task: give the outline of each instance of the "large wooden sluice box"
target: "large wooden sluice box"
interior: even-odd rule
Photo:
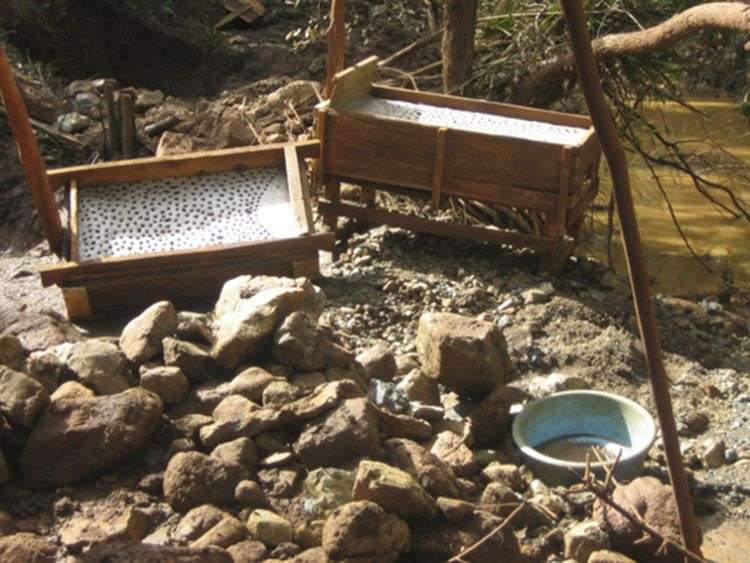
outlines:
[[[339,216],[354,218],[370,224],[384,224],[436,234],[530,247],[543,253],[546,267],[552,270],[559,269],[572,251],[581,227],[585,210],[597,194],[600,146],[589,117],[443,95],[430,94],[372,84],[378,60],[374,57],[337,74],[331,98],[317,107],[318,134],[323,146],[318,181],[324,185],[326,197],[319,206],[329,224],[335,227]],[[376,189],[427,193],[437,207],[446,196],[509,207],[543,212],[542,231],[535,235],[503,230],[462,225],[403,215],[376,208],[374,194]],[[363,185],[363,205],[343,203],[340,197],[340,182]]]

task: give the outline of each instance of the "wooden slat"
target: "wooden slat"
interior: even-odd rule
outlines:
[[[371,85],[377,69],[378,57],[372,56],[349,68],[337,74],[334,79],[334,86],[330,102],[330,108],[340,109],[351,103],[368,95],[370,91]]]
[[[545,211],[556,208],[558,200],[557,194],[548,193],[486,182],[471,181],[458,178],[447,180],[444,193],[452,197],[458,197],[466,199],[473,199],[487,203]]]
[[[266,7],[258,0],[224,0],[223,5],[231,12],[219,21],[213,28],[217,30],[234,21],[238,17],[242,19],[247,23],[251,23],[266,12]]]
[[[70,206],[70,260],[77,262],[79,259],[79,193],[77,179],[73,178],[70,182],[69,196]]]
[[[307,234],[311,233],[313,229],[313,216],[310,201],[310,197],[306,173],[301,164],[296,148],[292,144],[284,147],[286,175],[291,205],[296,220],[302,233]]]
[[[71,178],[76,178],[80,188],[93,185],[115,182],[134,182],[154,179],[185,176],[222,171],[240,167],[258,167],[279,165],[284,162],[284,144],[259,147],[249,147],[138,159],[103,163],[87,166],[78,166],[51,170],[48,174],[50,185],[54,189],[67,185]],[[308,141],[296,144],[300,158],[315,158],[319,155],[320,145],[318,141]]]
[[[44,268],[40,272],[43,285],[47,286],[62,283],[75,277],[80,278],[86,276],[94,279],[98,276],[114,275],[118,272],[137,271],[156,271],[164,267],[186,265],[192,268],[197,267],[203,262],[214,262],[224,260],[250,259],[272,255],[278,255],[305,250],[332,250],[335,243],[333,234],[318,234],[309,236],[222,246],[189,251],[157,253],[127,257],[116,257],[84,262],[71,262],[60,265]]]
[[[559,186],[557,211],[552,228],[551,236],[558,237],[564,234],[566,226],[566,216],[570,191],[571,170],[574,165],[574,152],[572,147],[567,146],[562,149],[562,157]]]
[[[62,289],[63,298],[68,312],[69,319],[77,319],[89,317],[92,313],[87,287],[67,287]]]
[[[405,215],[378,209],[372,209],[354,205],[319,202],[319,208],[325,212],[331,212],[372,224],[393,226],[417,232],[422,232],[442,236],[471,239],[476,241],[503,244],[509,244],[547,251],[554,247],[554,241],[550,238],[534,236],[500,230],[447,223]]]
[[[442,197],[445,180],[445,164],[448,128],[439,128],[436,133],[436,137],[432,189],[432,198],[431,202],[434,207],[439,209],[442,205]]]
[[[591,119],[586,116],[565,113],[475,99],[396,88],[374,84],[371,89],[371,95],[386,99],[400,100],[452,108],[453,109],[486,113],[494,115],[540,121],[574,127],[591,128]]]
[[[0,89],[4,102],[6,115],[18,148],[21,163],[24,169],[27,182],[46,237],[53,252],[58,254],[62,252],[64,235],[63,228],[53,193],[47,178],[46,168],[40,154],[31,126],[25,105],[11,68],[3,49],[0,44]]]
[[[569,212],[567,219],[567,227],[568,229],[572,228],[575,224],[584,214],[589,206],[597,196],[599,183],[596,179],[587,191],[583,192]]]

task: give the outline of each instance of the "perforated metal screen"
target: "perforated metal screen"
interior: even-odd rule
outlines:
[[[347,111],[370,114],[420,123],[432,126],[445,127],[461,130],[566,145],[577,145],[585,138],[587,130],[583,128],[563,126],[537,121],[513,118],[430,105],[394,100],[389,100],[368,96],[357,101],[347,107]]]
[[[297,236],[299,232],[290,204],[285,174],[275,167],[240,171],[232,171],[194,176],[80,188],[79,193],[79,252],[81,260],[196,249],[231,244]]]

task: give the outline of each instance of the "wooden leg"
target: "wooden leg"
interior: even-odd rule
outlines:
[[[564,237],[558,239],[554,248],[542,256],[540,263],[540,268],[553,275],[558,274],[562,271],[565,265],[572,254],[575,247],[575,242],[571,239]]]
[[[324,195],[326,200],[335,205],[339,204],[341,200],[341,183],[338,179],[328,178],[324,178]],[[323,222],[336,233],[338,226],[338,215],[334,212],[328,211],[323,216]]]

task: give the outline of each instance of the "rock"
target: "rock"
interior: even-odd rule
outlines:
[[[691,432],[698,434],[703,433],[709,427],[709,417],[704,411],[692,411],[685,417],[684,422]]]
[[[59,116],[56,123],[58,129],[66,133],[72,134],[81,133],[90,127],[94,122],[88,117],[77,112],[71,112]]]
[[[569,559],[572,559],[580,563],[587,563],[591,554],[596,551],[609,548],[609,538],[606,532],[601,529],[596,521],[588,520],[577,524],[567,531],[564,536],[564,556]]]
[[[177,312],[171,302],[163,301],[150,306],[137,317],[131,320],[124,328],[119,341],[120,347],[130,362],[138,366],[150,360],[162,352],[162,343],[163,339],[174,334],[178,324]]]
[[[353,499],[374,502],[388,511],[408,519],[421,520],[432,518],[437,514],[437,506],[435,500],[406,472],[383,463],[365,460],[360,462],[357,470],[353,492]]]
[[[469,398],[482,398],[498,386],[504,384],[509,377],[510,363],[505,339],[499,328],[492,323],[469,318],[449,313],[424,313],[420,319],[416,343],[424,373],[438,380],[461,396]]]
[[[631,507],[651,526],[664,536],[679,543],[681,538],[677,509],[671,487],[664,485],[655,477],[640,477],[628,484],[615,487],[611,497],[619,506]],[[623,516],[597,499],[593,508],[593,517],[601,528],[608,533],[613,548],[639,561],[659,561],[680,562],[684,559],[674,549],[668,549],[665,556],[656,558],[655,554],[662,542],[650,538],[634,543],[644,536],[640,527],[633,525]]]
[[[83,115],[91,118],[95,120],[99,120],[101,116],[100,100],[98,96],[92,92],[79,92],[74,96],[73,104],[75,111]]]
[[[10,475],[8,467],[4,455],[0,449],[0,484],[6,483],[9,479]],[[1,530],[1,525],[0,528]]]
[[[212,418],[217,421],[240,420],[253,411],[258,410],[262,407],[241,395],[229,395],[220,401],[214,409],[212,413]]]
[[[276,288],[262,291],[249,299],[241,299],[236,309],[229,311],[217,318],[214,331],[215,341],[211,350],[211,356],[221,366],[232,369],[239,365],[241,361],[262,351],[271,340],[274,332],[289,314],[304,307],[307,295],[303,289],[295,288]]]
[[[705,468],[712,469],[720,467],[726,463],[726,446],[724,441],[720,439],[707,439],[702,445],[701,462]]]
[[[239,542],[245,539],[247,535],[247,530],[241,521],[232,516],[226,516],[197,539],[191,543],[191,548],[201,548],[213,546],[226,548]]]
[[[96,397],[95,393],[90,389],[75,381],[68,381],[64,383],[51,395],[50,399],[53,403],[68,398],[91,399]]]
[[[295,528],[294,537],[295,542],[304,549],[308,549],[322,546],[322,541],[323,529],[325,524],[325,520],[304,520]]]
[[[634,560],[620,553],[604,549],[595,551],[590,555],[587,563],[636,563]]]
[[[326,382],[324,373],[317,371],[312,372],[303,372],[297,373],[289,379],[292,384],[303,392],[312,391],[320,385]]]
[[[227,549],[234,563],[261,563],[268,558],[268,551],[266,547],[263,543],[256,540],[245,540],[235,544]]]
[[[352,502],[336,509],[326,521],[323,529],[322,546],[327,556],[333,560],[340,560],[364,558],[372,558],[377,561],[384,562],[395,560],[399,554],[407,549],[409,544],[409,526],[393,514],[388,514],[375,503],[363,501],[364,502]]]
[[[164,476],[164,495],[167,501],[175,510],[184,511],[204,503],[227,504],[234,502],[234,491],[239,482],[247,478],[248,472],[243,466],[197,452],[177,453],[168,463]]]
[[[368,381],[372,379],[376,379],[384,381],[389,381],[395,376],[398,368],[395,357],[385,343],[378,343],[360,352],[356,357],[356,362],[362,367],[364,379]]]
[[[482,474],[490,481],[506,485],[516,492],[520,493],[526,490],[526,484],[517,466],[510,464],[503,464],[496,461],[493,461],[482,470]]]
[[[322,310],[325,298],[320,289],[316,287],[306,278],[299,278],[295,279],[289,278],[266,276],[255,276],[248,275],[235,278],[226,282],[223,287],[214,309],[214,317],[219,318],[239,308],[242,302],[251,299],[264,290],[284,288],[303,290],[304,296],[302,309],[313,318],[318,318]]]
[[[188,380],[182,370],[178,367],[159,367],[150,369],[141,374],[140,381],[140,386],[158,395],[165,404],[176,404],[185,401],[188,396],[190,388]]]
[[[324,374],[327,382],[346,381],[350,381],[356,384],[363,392],[366,392],[368,388],[367,384],[364,382],[355,369],[333,368],[328,368]]]
[[[143,113],[149,109],[163,103],[165,99],[164,93],[159,90],[138,90],[135,104],[135,108],[138,113]]]
[[[210,504],[206,504],[190,509],[182,518],[178,524],[173,534],[176,539],[183,541],[191,542],[199,538],[226,517],[231,516],[230,514]]]
[[[260,509],[256,509],[251,514],[247,523],[247,529],[250,531],[254,538],[268,546],[276,546],[281,543],[293,541],[293,528],[290,522],[284,518],[268,510]]]
[[[229,106],[220,115],[216,139],[216,147],[221,149],[250,146],[255,140],[254,134],[247,120],[243,111],[238,107],[233,107]]]
[[[520,404],[531,398],[527,393],[515,387],[509,386],[498,388],[483,400],[469,415],[472,427],[472,435],[474,439],[474,447],[496,447],[510,434],[513,417],[510,409],[515,405]]]
[[[408,396],[392,382],[387,382],[372,378],[369,382],[369,391],[368,395],[372,402],[379,407],[395,413],[403,413],[408,412],[410,408],[410,404]]]
[[[323,419],[308,426],[301,434],[294,447],[297,454],[308,468],[339,466],[360,456],[368,456],[377,457],[381,452],[377,423],[377,414],[374,407],[365,398],[347,400]]]
[[[427,492],[434,496],[441,496],[455,498],[459,497],[460,484],[449,466],[442,460],[415,442],[404,439],[391,439],[386,441],[386,448],[394,465],[411,475]]]
[[[315,517],[326,518],[335,509],[352,500],[352,489],[354,485],[354,476],[353,472],[335,468],[319,468],[309,473],[304,483],[304,508],[307,513]]]
[[[536,398],[541,398],[551,394],[564,391],[586,389],[590,389],[590,385],[586,381],[579,377],[559,372],[554,372],[546,376],[538,376],[533,378],[526,383],[526,387],[529,393]]]
[[[231,394],[241,395],[256,403],[262,404],[263,392],[267,386],[276,381],[286,381],[281,377],[275,376],[260,367],[250,367],[242,371],[231,381],[227,387],[227,391]]]
[[[436,379],[427,376],[420,369],[415,369],[410,372],[398,383],[397,388],[401,390],[411,401],[418,401],[430,405],[440,405],[440,395],[438,385]]]
[[[536,287],[531,288],[523,292],[521,296],[524,304],[539,304],[548,302],[554,294],[555,290],[551,283],[546,282]]]
[[[52,350],[31,352],[26,361],[26,365],[27,373],[44,387],[48,394],[53,393],[58,386],[58,382],[63,376],[65,372],[65,364],[59,355]]]
[[[267,96],[265,101],[267,109],[279,111],[287,108],[290,102],[296,107],[303,106],[308,103],[317,99],[316,92],[319,90],[320,84],[316,82],[304,80],[295,80],[278,89]]]
[[[387,437],[398,438],[403,438],[420,441],[428,440],[432,435],[433,430],[429,422],[407,415],[403,415],[395,414],[383,409],[377,409],[379,428],[382,434]]]
[[[479,468],[473,453],[466,445],[457,434],[449,431],[444,431],[438,434],[431,448],[431,453],[448,465],[458,477],[468,477],[476,473]]]
[[[205,347],[189,342],[179,340],[175,338],[168,337],[163,339],[162,344],[164,357],[164,361],[167,366],[179,367],[189,380],[195,382],[201,382],[208,381],[217,374],[218,368],[210,355],[209,350]]]
[[[49,402],[49,396],[43,386],[34,379],[27,375],[5,366],[0,366],[0,412],[15,424],[28,428],[32,427],[34,423]]]
[[[195,144],[193,138],[187,135],[170,131],[165,131],[161,136],[158,143],[155,155],[156,157],[191,153],[195,151]]]
[[[293,417],[288,411],[281,409],[266,409],[262,408],[247,413],[240,418],[220,421],[202,427],[199,431],[199,440],[206,449],[211,449],[222,443],[244,437],[253,438],[263,433],[276,430],[295,421]]]
[[[58,533],[61,542],[69,552],[76,554],[84,554],[95,560],[97,552],[116,542],[121,543],[136,543],[141,541],[149,524],[149,519],[145,512],[137,509],[127,508],[123,510],[114,508],[106,508],[97,514],[95,518],[77,515],[66,521],[60,527]]]
[[[232,558],[224,549],[216,547],[200,548],[149,544],[144,543],[116,547],[116,551],[109,553],[105,560],[109,563],[217,563],[233,563]]]
[[[322,370],[334,367],[345,368],[355,360],[353,354],[329,339],[325,331],[318,327],[313,319],[303,312],[296,312],[289,315],[277,331],[275,335],[271,352],[275,360],[284,365],[290,366],[300,371],[311,371]]]
[[[471,503],[453,498],[439,497],[436,502],[440,511],[447,520],[454,523],[458,523],[472,515],[476,507]]]
[[[490,482],[485,488],[482,494],[480,502],[485,510],[497,516],[505,518],[513,511],[515,507],[520,501],[519,495],[518,497],[509,486],[500,483]]]
[[[35,534],[23,532],[5,536],[0,538],[0,561],[7,563],[53,563],[57,560],[57,549],[55,545],[48,542]]]
[[[67,360],[67,367],[82,384],[94,390],[97,394],[106,395],[119,393],[129,388],[129,384],[126,378],[127,370],[126,359],[115,344],[102,339],[92,339],[74,344]]]
[[[320,416],[326,412],[336,408],[343,400],[361,397],[363,393],[359,387],[353,382],[348,380],[342,380],[321,385],[311,394],[296,401],[288,405],[288,411],[297,419],[301,421],[309,420]]]
[[[248,469],[252,469],[257,461],[257,450],[253,441],[248,438],[244,437],[218,445],[214,448],[210,455],[223,461],[240,465]]]
[[[264,388],[262,399],[263,406],[267,408],[279,408],[294,401],[297,397],[296,388],[286,381],[274,381]]]
[[[292,465],[291,466],[271,468],[258,470],[257,474],[258,480],[267,496],[282,498],[291,498],[299,493],[300,486],[304,476],[305,470],[301,465]]]
[[[0,366],[5,366],[16,371],[23,371],[26,359],[27,352],[21,342],[15,336],[7,335],[2,335],[0,338]]]
[[[32,431],[20,459],[26,486],[32,489],[45,489],[79,483],[97,475],[111,470],[141,454],[150,442],[163,411],[163,405],[157,396],[139,387],[118,394],[95,398],[65,398],[53,401],[45,411]]]
[[[249,506],[262,506],[266,504],[265,496],[259,484],[250,480],[244,480],[239,483],[235,489],[235,499],[238,503]]]

